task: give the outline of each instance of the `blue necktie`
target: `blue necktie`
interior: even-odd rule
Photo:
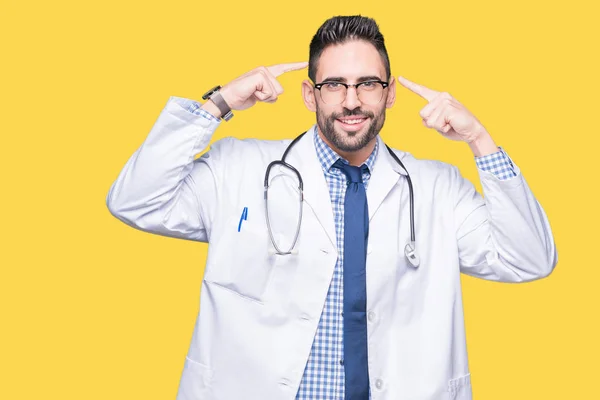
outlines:
[[[369,379],[367,357],[366,287],[366,249],[368,237],[368,209],[365,186],[362,181],[363,170],[367,170],[367,166],[357,167],[346,164],[339,159],[333,166],[341,169],[346,176],[348,181],[345,197],[344,210],[343,285],[344,354],[345,382],[345,400],[369,400]]]

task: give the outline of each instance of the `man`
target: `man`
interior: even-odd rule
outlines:
[[[384,124],[386,109],[394,105],[396,87],[382,35],[373,19],[353,16],[329,18],[319,29],[310,44],[309,79],[301,83],[306,108],[315,113],[317,122],[289,150],[284,163],[269,164],[280,159],[291,141],[239,140],[229,138],[218,141],[200,159],[193,158],[207,147],[222,118],[229,120],[233,111],[246,109],[258,102],[275,102],[284,90],[276,79],[281,73],[306,68],[306,63],[284,64],[254,69],[219,89],[210,91],[203,106],[193,100],[171,97],[142,146],[132,155],[108,193],[107,204],[112,214],[131,226],[151,233],[210,243],[201,293],[201,306],[178,390],[178,400],[217,399],[472,399],[468,365],[459,272],[494,281],[523,282],[548,276],[558,261],[549,221],[517,167],[472,114],[455,99],[399,77],[399,83],[429,101],[420,114],[425,125],[454,140],[467,142],[474,154],[486,200],[449,164],[431,160],[420,160],[405,152],[388,150],[378,135]],[[263,188],[267,168],[268,198]]]

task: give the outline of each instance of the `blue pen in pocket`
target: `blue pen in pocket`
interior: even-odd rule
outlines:
[[[247,220],[248,210],[248,208],[246,207],[244,207],[242,214],[240,218],[240,219],[238,227],[238,232],[240,232],[241,228],[241,227],[243,220]]]

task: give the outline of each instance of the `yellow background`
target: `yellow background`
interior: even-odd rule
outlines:
[[[1,209],[0,342],[0,399],[174,399],[196,316],[207,245],[148,234],[134,230],[111,216],[105,204],[106,192],[131,154],[140,146],[171,94],[196,99],[215,84],[222,84],[259,65],[307,60],[310,39],[323,21],[333,15],[358,13],[376,18],[385,37],[394,76],[399,74],[434,89],[447,91],[468,107],[517,163],[550,219],[559,251],[559,264],[550,278],[522,285],[494,283],[463,276],[469,358],[475,399],[598,399],[598,384],[599,228],[598,208],[599,116],[598,8],[593,1],[572,0],[567,2],[508,0],[500,2],[446,0],[386,2],[372,1],[222,1],[94,1],[19,2],[2,0],[0,15]],[[400,87],[396,106],[388,112],[382,136],[390,144],[422,158],[439,159],[459,166],[464,175],[480,187],[473,158],[467,145],[451,141],[424,127],[418,114],[425,101]],[[307,71],[285,74],[280,80],[286,91],[276,104],[260,104],[219,127],[214,140],[226,136],[272,138],[294,137],[315,121],[300,99],[300,83]]]

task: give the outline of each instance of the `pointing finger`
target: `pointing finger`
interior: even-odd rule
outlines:
[[[289,63],[279,64],[267,67],[268,71],[276,77],[286,72],[303,69],[308,66],[308,62],[300,62],[296,63]]]
[[[268,68],[265,68],[264,71],[268,81],[270,82],[273,87],[275,91],[275,95],[277,96],[283,93],[283,88],[279,82],[274,75],[270,72]]]
[[[399,76],[398,81],[405,87],[428,101],[432,100],[440,93],[436,91],[426,87],[410,81],[403,77]]]

